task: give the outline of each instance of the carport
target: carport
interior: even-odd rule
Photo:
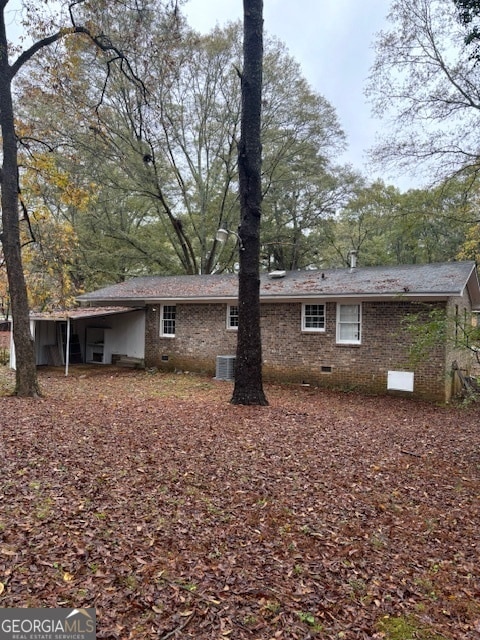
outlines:
[[[90,307],[63,311],[45,312],[32,312],[30,316],[30,324],[35,343],[36,365],[65,366],[65,375],[68,375],[70,365],[83,363],[100,364],[110,364],[121,355],[136,358],[144,358],[145,326],[145,314],[144,309],[128,307]],[[15,352],[12,338],[10,353],[10,367],[15,368]]]

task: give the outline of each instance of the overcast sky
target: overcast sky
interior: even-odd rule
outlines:
[[[315,90],[326,98],[335,108],[342,127],[347,134],[349,149],[339,161],[350,163],[368,177],[365,152],[375,141],[375,136],[382,123],[371,118],[371,110],[364,96],[365,83],[373,60],[373,44],[375,33],[385,26],[385,20],[390,3],[385,0],[264,0],[264,15],[265,31],[276,36],[285,43],[293,57],[301,64],[304,75]],[[242,19],[243,0],[188,0],[184,10],[192,27],[203,33],[207,32],[217,24],[221,25],[230,20]],[[400,182],[385,174],[384,181],[401,186]]]

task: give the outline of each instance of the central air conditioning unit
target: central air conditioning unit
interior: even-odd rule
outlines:
[[[232,381],[234,380],[235,367],[235,363],[236,357],[233,355],[219,355],[216,359],[216,373],[215,377],[217,380]]]

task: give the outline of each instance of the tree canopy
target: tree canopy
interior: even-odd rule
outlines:
[[[123,2],[99,2],[91,3],[84,0],[56,3],[43,2],[41,6],[27,0],[23,1],[23,26],[28,29],[29,43],[23,51],[9,45],[7,32],[8,18],[7,10],[8,0],[1,0],[0,5],[0,109],[1,155],[0,179],[2,219],[1,241],[6,268],[13,321],[13,333],[16,356],[16,394],[23,396],[37,396],[40,392],[37,382],[34,343],[30,330],[28,297],[22,258],[22,231],[19,216],[19,202],[22,206],[23,220],[31,233],[28,208],[19,196],[20,192],[18,147],[19,143],[13,98],[14,88],[13,84],[22,69],[46,48],[54,46],[60,48],[64,40],[71,36],[87,39],[103,55],[107,71],[104,85],[105,89],[110,72],[115,66],[119,67],[122,74],[135,84],[142,84],[128,58],[122,50],[119,42],[104,32],[100,21],[95,21],[119,9],[126,10]],[[141,8],[138,2],[135,6],[137,16],[141,16]],[[175,17],[177,5],[169,5]],[[158,8],[163,9],[163,3]]]
[[[29,142],[29,155],[46,155],[56,163],[56,171],[71,176],[72,186],[85,195],[85,209],[63,205],[63,216],[77,232],[80,259],[71,266],[83,270],[72,277],[88,288],[141,273],[210,273],[234,268],[237,257],[235,244],[220,245],[215,238],[217,228],[237,228],[240,208],[237,157],[241,101],[239,71],[242,67],[242,24],[236,22],[202,37],[183,26],[162,55],[150,43],[160,42],[166,25],[157,17],[152,17],[143,36],[137,39],[131,59],[141,61],[144,93],[112,70],[109,85],[104,89],[103,69],[93,52],[75,40],[59,62],[56,51],[47,51],[34,70],[22,82],[21,118],[29,123],[30,139],[48,141],[49,147]],[[309,231],[335,212],[351,174],[334,166],[334,157],[346,142],[333,107],[306,83],[299,66],[279,41],[267,38],[265,47],[262,133],[264,226],[267,230],[262,247],[263,265],[282,264],[296,269],[312,262],[312,249],[306,238]],[[45,174],[45,189],[51,193],[57,188]],[[290,240],[292,227],[297,229],[296,239]]]
[[[480,70],[465,41],[466,30],[459,20],[457,6],[450,0],[393,0],[388,17],[389,27],[378,35],[376,43],[376,58],[371,74],[368,90],[375,112],[387,121],[384,129],[388,132],[375,150],[374,157],[383,166],[390,164],[407,171],[424,169],[425,180],[441,180],[458,172],[468,170],[470,178],[476,179],[479,163],[478,121],[480,106]]]
[[[478,18],[480,18],[480,2],[477,0],[452,0],[457,7],[459,20],[468,30],[465,40],[466,44],[475,44],[474,56],[478,59],[479,53],[478,41],[480,40],[480,30],[478,22]]]

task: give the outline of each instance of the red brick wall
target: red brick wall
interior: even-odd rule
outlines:
[[[360,345],[340,345],[336,343],[336,303],[328,302],[326,308],[326,331],[322,333],[301,333],[301,303],[262,304],[261,315],[264,379],[313,384],[322,386],[357,389],[375,393],[387,394],[387,374],[389,370],[412,371],[412,365],[409,359],[408,338],[402,320],[408,314],[418,312],[419,306],[410,302],[397,301],[393,302],[362,302],[362,339]],[[236,347],[236,332],[226,330],[226,304],[176,304],[176,338],[160,338],[159,333],[160,306],[147,308],[145,357],[147,366],[206,372],[214,376],[217,355],[234,355]],[[439,401],[448,400],[447,361],[445,345],[437,345],[425,363],[415,369],[414,396]]]

